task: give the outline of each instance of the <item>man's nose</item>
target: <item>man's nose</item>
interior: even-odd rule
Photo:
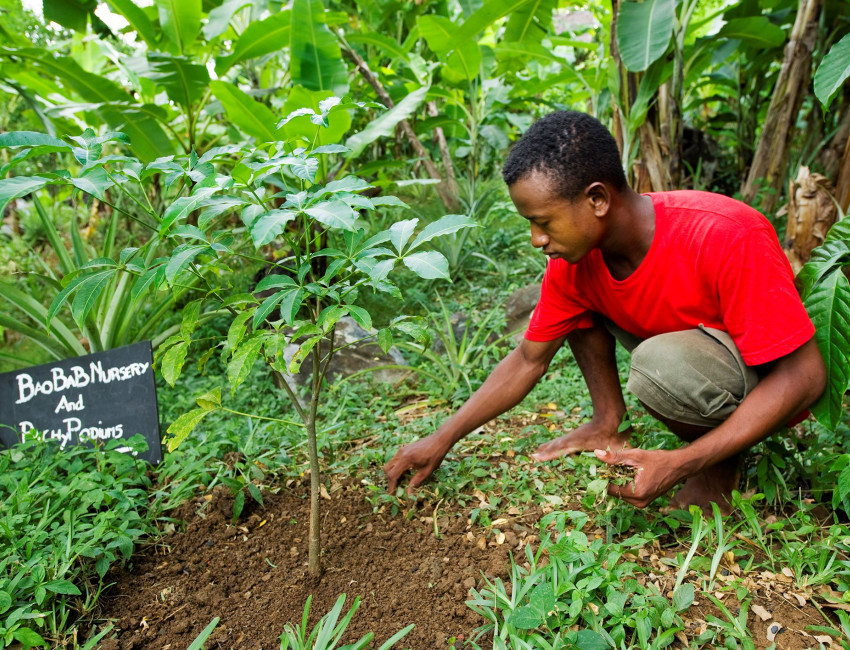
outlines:
[[[537,248],[541,248],[546,246],[549,241],[549,237],[538,227],[531,225],[531,242],[533,247]]]

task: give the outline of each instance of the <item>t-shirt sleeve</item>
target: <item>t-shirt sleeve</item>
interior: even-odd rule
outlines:
[[[736,249],[736,254],[725,259],[719,275],[719,292],[722,317],[729,333],[738,347],[745,362],[751,366],[767,363],[790,353],[808,341],[814,335],[814,327],[795,288],[791,267],[774,233],[766,227],[749,232]]]
[[[542,342],[554,340],[576,329],[592,327],[593,322],[592,313],[578,301],[575,295],[575,284],[571,279],[567,261],[553,259],[548,262],[543,279],[540,299],[534,311],[525,335],[527,340]]]

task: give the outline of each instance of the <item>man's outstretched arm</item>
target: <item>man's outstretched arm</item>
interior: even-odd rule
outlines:
[[[388,491],[393,492],[404,473],[411,469],[415,473],[409,484],[409,491],[422,484],[441,463],[446,454],[456,442],[472,431],[518,404],[531,390],[545,373],[554,355],[563,344],[566,337],[547,342],[535,342],[524,339],[519,346],[500,362],[484,383],[453,416],[440,426],[436,432],[411,444],[403,446],[384,467],[388,482]]]
[[[814,403],[824,390],[826,379],[824,362],[813,338],[796,350],[772,363],[771,369],[725,422],[686,446],[673,450],[654,450],[629,449],[620,451],[597,451],[597,456],[608,463],[629,465],[637,468],[638,472],[633,482],[625,486],[609,486],[609,493],[620,497],[638,507],[644,507],[685,478],[700,472],[751,447],[779,429],[793,417]]]

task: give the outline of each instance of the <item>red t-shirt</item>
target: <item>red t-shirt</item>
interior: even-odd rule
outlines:
[[[656,223],[652,245],[638,268],[622,282],[611,277],[600,250],[594,249],[575,265],[560,259],[550,259],[544,275],[541,297],[524,337],[533,341],[548,341],[592,324],[591,312],[601,313],[625,330],[641,338],[704,326],[728,332],[750,367],[772,361],[795,350],[812,337],[815,331],[794,286],[792,269],[769,222],[759,212],[740,202],[721,195],[696,191],[648,193],[654,204]]]

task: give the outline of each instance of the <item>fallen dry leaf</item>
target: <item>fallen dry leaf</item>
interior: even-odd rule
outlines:
[[[772,619],[772,614],[760,605],[752,605],[751,609],[762,621],[766,621]]]
[[[328,500],[332,500],[326,488],[322,483],[320,486],[320,490],[319,490],[321,498]]]

